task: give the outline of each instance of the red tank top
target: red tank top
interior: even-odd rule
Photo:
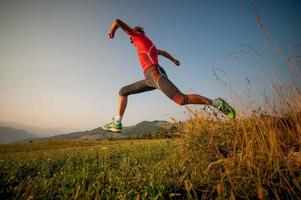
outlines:
[[[134,44],[136,46],[138,58],[142,68],[143,72],[145,72],[148,68],[149,67],[154,64],[158,64],[158,57],[157,50],[155,46],[152,42],[146,35],[136,31],[134,31],[132,32],[134,33],[130,34],[131,40]]]

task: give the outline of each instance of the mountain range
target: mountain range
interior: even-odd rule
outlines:
[[[56,127],[58,128],[44,128],[36,127],[20,123],[14,122],[8,122],[0,121],[0,127],[9,127],[13,128],[27,131],[27,132],[37,136],[40,137],[49,137],[54,135],[66,133],[74,131],[75,130],[63,128]]]
[[[14,142],[19,140],[23,140],[29,138],[37,138],[37,136],[27,132],[28,131],[13,128],[9,127],[0,127],[0,144],[5,144]]]
[[[100,127],[90,130],[84,131],[73,132],[66,134],[61,134],[48,137],[39,137],[24,130],[14,129],[15,128],[0,127],[0,139],[1,143],[10,143],[14,142],[21,143],[32,141],[41,141],[54,140],[52,141],[61,140],[87,140],[110,139],[122,139],[134,137],[139,137],[154,133],[157,131],[165,134],[170,130],[172,130],[173,124],[169,122],[156,120],[157,121],[143,121],[133,126],[128,127],[124,127],[123,134],[116,134],[108,132],[104,130]],[[19,135],[15,134],[17,133],[12,134],[12,130],[19,133]]]

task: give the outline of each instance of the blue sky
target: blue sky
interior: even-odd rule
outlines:
[[[135,49],[130,43],[128,37],[118,29],[114,40],[109,40],[107,34],[113,20],[118,17],[131,26],[139,25],[144,27],[146,33],[158,48],[167,50],[182,62],[179,68],[164,58],[160,58],[160,63],[166,70],[170,78],[184,93],[193,92],[212,98],[222,96],[238,107],[237,97],[229,93],[229,88],[220,85],[213,73],[215,68],[221,78],[225,78],[221,72],[225,71],[229,78],[236,94],[245,94],[246,84],[246,76],[260,93],[268,89],[266,81],[272,81],[271,71],[244,44],[250,45],[257,50],[264,59],[272,61],[279,76],[285,81],[290,81],[286,67],[281,61],[274,48],[269,47],[264,35],[256,23],[256,15],[248,0],[228,0],[170,1],[112,0],[108,1],[92,0],[0,0],[0,88],[1,92],[0,105],[0,121],[13,121],[43,127],[63,127],[77,129],[91,129],[111,120],[116,111],[118,90],[123,86],[144,78],[138,62]],[[286,55],[289,45],[296,45],[301,43],[300,11],[301,4],[298,0],[276,1],[268,0],[254,1],[264,23]],[[124,125],[132,125],[144,120],[167,120],[171,117],[182,118],[185,108],[175,104],[159,91],[130,96],[127,111],[124,117]],[[256,64],[256,73],[252,73],[236,64],[245,62],[250,61],[246,66],[252,69]],[[248,95],[250,102],[257,98],[255,93],[251,91]],[[296,56],[301,49],[294,48],[292,52]],[[259,70],[267,78],[263,80],[258,74]]]

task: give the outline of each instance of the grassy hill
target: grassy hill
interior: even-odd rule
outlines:
[[[150,133],[154,132],[159,129],[161,128],[165,129],[169,129],[172,125],[171,123],[165,121],[161,121],[155,120],[157,121],[143,121],[139,123],[134,126],[130,127],[126,127],[124,131],[124,135],[129,136],[141,136]]]

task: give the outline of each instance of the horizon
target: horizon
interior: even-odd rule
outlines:
[[[42,1],[30,0],[22,2],[15,0],[0,1],[0,54],[0,87],[1,91],[0,110],[1,122],[13,122],[40,128],[60,128],[82,130],[88,130],[108,122],[114,117],[117,107],[117,95],[120,87],[144,78],[134,48],[125,34],[119,29],[116,33],[114,40],[110,40],[107,34],[113,20],[119,18],[131,26],[139,25],[144,27],[146,33],[158,48],[168,51],[181,61],[179,68],[160,56],[160,64],[166,71],[171,80],[184,92],[195,92],[213,99],[221,95],[239,108],[240,104],[216,78],[213,69],[223,78],[229,75],[234,91],[249,98],[250,102],[258,103],[256,92],[263,93],[269,89],[268,84],[256,74],[239,67],[237,63],[251,61],[245,65],[256,72],[258,68],[270,83],[274,83],[273,74],[244,43],[249,45],[259,52],[262,57],[274,64],[278,76],[285,82],[290,82],[295,78],[299,85],[300,78],[292,76],[277,54],[275,49],[264,36],[256,23],[256,15],[250,1],[193,1],[186,3],[179,1],[153,1],[149,2],[133,1],[129,3],[114,1],[86,1],[76,0],[71,3],[67,0],[59,1]],[[292,53],[296,57],[300,54],[301,30],[299,23],[301,2],[290,0],[288,1],[253,1],[260,13],[262,20],[285,55]],[[177,105],[157,90],[156,91],[130,96],[123,124],[129,126],[145,121],[161,120],[170,121],[171,116],[181,120],[186,118],[185,108]],[[290,51],[289,47],[299,44],[299,47]],[[254,89],[248,91],[249,81]],[[189,106],[194,109],[201,106]]]
[[[32,126],[28,124],[26,124],[15,122],[8,122],[0,121],[0,127],[1,127],[11,128],[17,130],[26,131],[27,133],[37,137],[38,138],[47,138],[55,136],[70,134],[76,133],[77,132],[81,132],[92,131],[95,129],[104,129],[101,127],[95,127],[87,129],[67,129],[63,127],[42,127]],[[150,121],[144,120],[132,125],[128,126],[124,126],[125,130],[132,127],[145,122],[151,122],[149,123],[160,122],[166,122],[172,124],[174,123],[164,120],[154,120]],[[49,132],[51,131],[57,131],[55,132]]]

